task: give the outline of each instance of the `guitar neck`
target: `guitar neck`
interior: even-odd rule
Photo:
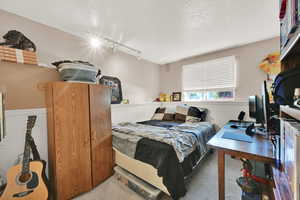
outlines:
[[[27,128],[25,139],[25,144],[23,156],[22,174],[26,174],[29,173],[29,169],[30,153],[30,147],[29,138],[30,140],[32,130],[28,129]]]
[[[30,169],[29,165],[30,157],[30,144],[31,136],[32,128],[34,127],[36,120],[36,116],[28,116],[27,125],[27,127],[25,139],[25,144],[23,157],[22,174],[26,174],[29,173]]]

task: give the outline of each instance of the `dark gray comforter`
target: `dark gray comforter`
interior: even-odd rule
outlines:
[[[208,122],[188,123],[183,123],[179,125],[168,128],[152,126],[135,123],[125,122],[113,126],[113,145],[115,148],[133,158],[134,158],[136,147],[136,145],[141,138],[146,138],[167,144],[173,147],[180,162],[183,162],[184,158],[190,154],[197,149],[200,150],[201,155],[207,151],[206,144],[211,137],[216,133],[212,124]]]

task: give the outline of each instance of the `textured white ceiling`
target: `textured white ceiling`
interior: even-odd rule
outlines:
[[[118,40],[125,44],[142,51],[142,57],[151,61],[158,63],[165,63],[175,61],[184,58],[205,53],[279,36],[278,6],[278,1],[270,0],[151,0],[47,0],[0,0],[0,9],[6,10],[13,13],[26,17],[38,22],[57,28],[70,33],[85,37],[87,33],[95,33]]]

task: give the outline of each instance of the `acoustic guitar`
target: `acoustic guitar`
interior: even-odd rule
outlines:
[[[31,133],[36,121],[36,116],[28,116],[27,125],[26,137],[25,141],[25,145],[22,164],[14,166],[10,168],[7,174],[7,185],[4,192],[0,198],[0,200],[48,200],[48,191],[45,183],[43,179],[44,167],[43,162],[39,161],[30,161],[30,143]]]

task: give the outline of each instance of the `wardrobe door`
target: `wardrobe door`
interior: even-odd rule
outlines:
[[[89,90],[87,84],[57,82],[53,84],[53,103],[55,143],[55,170],[57,199],[62,200],[69,199],[82,193],[91,190],[92,186],[91,171],[90,133],[89,118]]]
[[[89,85],[90,99],[90,115],[91,137],[91,145],[92,153],[91,151],[92,159],[92,178],[94,187],[99,184],[112,175],[113,171],[112,139],[111,111],[111,93],[110,89],[104,86],[100,85]]]

